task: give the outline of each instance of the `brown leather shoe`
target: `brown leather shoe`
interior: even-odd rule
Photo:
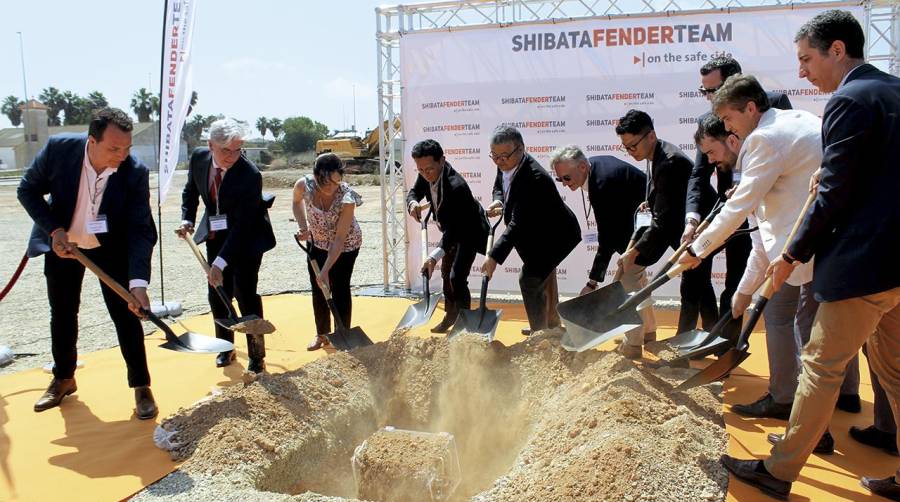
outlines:
[[[652,331],[644,334],[644,338],[643,338],[645,343],[649,342],[653,342],[657,340],[657,335],[656,331]]]
[[[329,347],[330,343],[325,335],[317,335],[312,342],[308,343],[307,350],[309,351],[313,351]]]
[[[41,412],[54,407],[59,406],[64,397],[76,392],[77,388],[76,382],[74,378],[68,379],[61,379],[53,378],[45,393],[42,395],[34,405],[34,412]]]
[[[830,455],[834,453],[834,439],[828,430],[822,436],[814,448],[813,453],[818,454]],[[782,441],[784,435],[775,433],[768,433],[767,438],[768,442],[774,445]]]
[[[863,477],[860,484],[869,490],[874,494],[895,501],[900,501],[900,484],[896,483],[893,477],[889,477],[881,479],[870,477]]]
[[[619,346],[618,351],[625,357],[633,360],[642,358],[643,353],[643,346],[630,345],[623,343]]]
[[[158,415],[158,409],[149,386],[143,386],[134,388],[136,411],[137,417],[142,420],[152,419]]]

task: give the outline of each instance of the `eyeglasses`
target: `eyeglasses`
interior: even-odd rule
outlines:
[[[721,87],[721,86],[714,88],[706,88],[702,86],[701,85],[698,89],[699,92],[705,96],[716,93]]]
[[[229,157],[242,152],[242,148],[235,149],[219,146],[218,148],[224,155]]]
[[[521,145],[517,145],[515,149],[508,153],[502,154],[495,154],[492,152],[488,155],[493,161],[498,162],[496,161],[504,162],[516,153],[521,147]]]
[[[571,175],[566,175],[562,176],[558,176],[554,179],[558,182],[567,182],[567,183],[572,181],[572,179]]]
[[[652,130],[653,129],[649,130],[637,140],[630,145],[623,145],[627,151],[632,152],[636,150],[638,145],[641,143]]]

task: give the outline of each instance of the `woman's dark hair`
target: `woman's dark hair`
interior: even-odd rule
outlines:
[[[313,174],[315,179],[319,185],[325,185],[331,178],[332,173],[336,172],[343,176],[344,174],[344,165],[342,160],[334,153],[325,153],[317,157],[313,169]]]

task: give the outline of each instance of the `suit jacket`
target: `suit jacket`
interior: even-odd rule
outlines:
[[[789,250],[792,256],[806,262],[815,254],[814,294],[819,301],[834,301],[877,293],[900,286],[900,267],[897,262],[900,252],[900,220],[898,150],[900,143],[900,79],[866,64],[854,70],[826,104],[823,120],[822,135],[824,150],[822,168],[816,200],[804,219]]]
[[[757,126],[744,141],[737,161],[742,177],[737,189],[707,229],[697,238],[692,246],[698,256],[705,257],[722,245],[732,232],[738,228],[751,213],[755,213],[766,258],[770,261],[779,256],[807,198],[810,177],[821,163],[821,120],[811,113],[800,110],[778,110],[773,108],[763,114]],[[803,265],[794,270],[788,280],[789,284],[797,286],[808,283],[812,278],[812,267]],[[756,269],[757,260],[750,259],[744,275],[754,279],[742,281],[758,285],[764,280],[765,268]]]
[[[634,229],[634,213],[646,196],[646,175],[631,164],[612,156],[596,156],[589,159],[590,167],[588,182],[589,201],[597,223],[598,245],[589,276],[590,279],[602,282],[613,252],[624,253]]]
[[[411,202],[417,202],[425,197],[435,211],[434,216],[443,233],[439,246],[446,251],[458,244],[473,248],[484,255],[489,229],[489,225],[483,207],[474,197],[465,179],[454,168],[446,161],[440,177],[440,207],[435,207],[428,181],[419,174],[414,185],[409,191],[406,198],[407,208]]]
[[[718,200],[725,201],[725,193],[733,186],[733,173],[729,170],[723,170],[708,161],[707,157],[700,149],[698,144],[694,165],[689,182],[686,206],[686,213],[697,213],[704,217],[710,212]],[[783,110],[792,109],[792,105],[787,95],[779,92],[766,92],[771,107]],[[710,181],[714,171],[717,176],[717,188],[713,189]],[[713,112],[706,112],[698,118],[699,123]]]
[[[490,257],[502,264],[513,249],[517,251],[523,262],[523,275],[544,278],[554,270],[581,240],[580,227],[574,214],[564,202],[559,194],[555,183],[546,170],[528,153],[511,181],[508,195],[503,208],[503,217],[506,228],[489,252]],[[498,168],[494,188],[494,199],[503,201],[502,184],[502,173]]]
[[[31,167],[24,174],[17,191],[18,199],[35,223],[30,237],[27,253],[29,257],[35,257],[51,251],[49,233],[58,228],[68,229],[71,224],[76,205],[87,140],[87,134],[61,134],[50,137],[47,144],[36,156]],[[128,280],[139,279],[150,281],[151,257],[157,234],[149,202],[149,169],[132,155],[121,163],[116,172],[109,177],[98,212],[107,216],[108,232],[96,235],[101,246],[128,257]],[[43,199],[49,193],[49,200]]]
[[[266,206],[262,199],[262,180],[260,172],[253,163],[241,155],[238,161],[227,170],[218,192],[219,214],[226,215],[228,229],[220,232],[226,234],[219,254],[229,265],[236,258],[260,255],[275,247],[275,239]],[[209,214],[216,214],[216,204],[210,200],[209,181],[209,171],[212,167],[212,156],[208,148],[200,147],[193,151],[190,159],[188,177],[182,196],[182,219],[193,223],[196,219],[197,209],[201,198],[205,205],[203,217],[194,234],[195,242],[200,243],[207,240],[209,232]]]
[[[661,258],[667,247],[677,248],[680,244],[680,239],[684,229],[685,202],[688,182],[693,166],[689,158],[676,146],[658,139],[655,149],[651,166],[649,195],[647,200],[652,211],[652,223],[639,239],[635,246],[640,253],[635,262],[639,265],[648,266],[653,264]]]

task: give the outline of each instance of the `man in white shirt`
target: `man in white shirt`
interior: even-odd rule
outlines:
[[[130,154],[133,126],[130,118],[120,109],[106,108],[97,112],[90,124],[88,134],[64,134],[52,136],[24,175],[18,189],[18,199],[35,222],[28,250],[30,258],[44,253],[50,315],[51,342],[54,361],[53,381],[34,407],[36,413],[58,406],[64,397],[77,391],[74,375],[77,355],[78,311],[85,267],[73,258],[71,250],[76,247],[120,284],[127,285],[137,302],[129,305],[101,282],[103,297],[115,326],[121,351],[126,362],[129,386],[135,389],[136,415],[141,419],[154,418],[158,412],[151,390],[141,323],[137,316],[142,316],[140,310],[150,308],[146,290],[150,279],[150,260],[157,236],[149,204],[148,168]]]

